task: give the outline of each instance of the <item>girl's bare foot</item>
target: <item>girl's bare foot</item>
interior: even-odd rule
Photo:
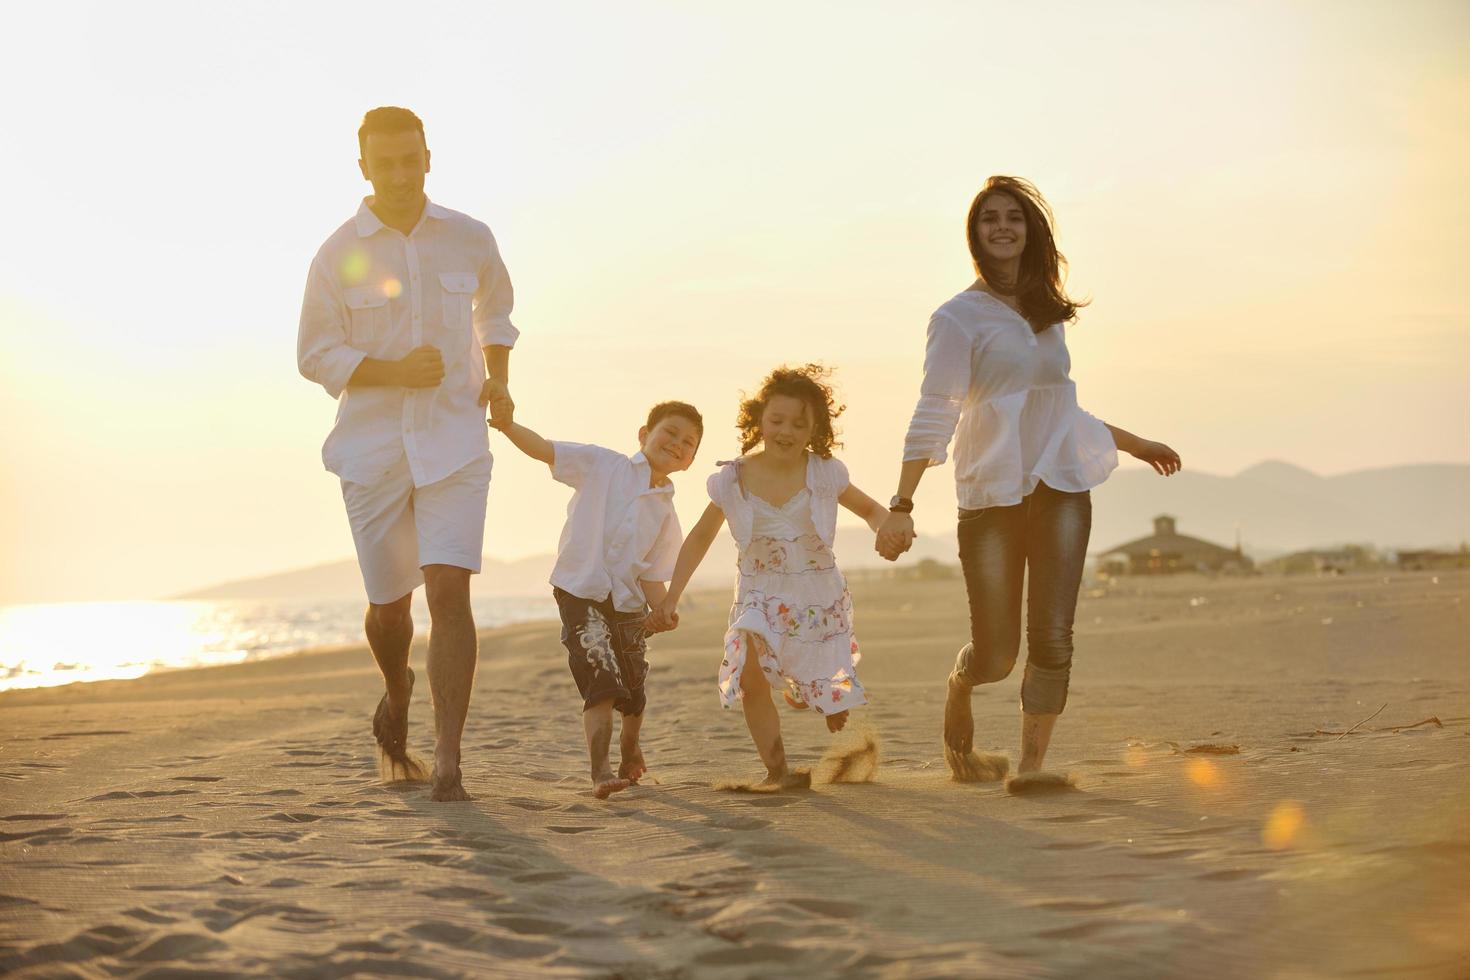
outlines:
[[[849,716],[849,712],[845,710],[844,711],[825,716],[826,724],[829,732],[835,733],[840,731],[844,728]]]
[[[766,779],[759,785],[770,786],[777,790],[809,789],[811,785],[811,773],[809,769],[788,769],[779,773],[768,772]]]

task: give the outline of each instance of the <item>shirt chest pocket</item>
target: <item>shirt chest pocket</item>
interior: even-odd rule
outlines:
[[[388,300],[382,290],[369,287],[356,287],[345,290],[344,296],[349,318],[349,344],[360,349],[386,338],[388,331]]]
[[[446,330],[453,332],[466,331],[471,327],[473,298],[479,284],[477,275],[470,273],[442,273],[439,275],[443,308],[443,317]]]

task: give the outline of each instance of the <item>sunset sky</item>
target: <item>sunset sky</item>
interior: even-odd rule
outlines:
[[[832,363],[847,403],[842,454],[860,488],[887,499],[918,385],[928,313],[972,279],[962,222],[971,195],[992,172],[1030,177],[1054,206],[1073,293],[1094,300],[1068,335],[1081,402],[1097,416],[1178,448],[1188,468],[1225,475],[1274,457],[1326,474],[1411,462],[1470,462],[1470,190],[1470,4],[1450,3],[1062,3],[752,4],[57,4],[9,10],[1,184],[9,193],[0,245],[1,603],[148,597],[352,555],[337,482],[319,463],[334,403],[296,373],[294,339],[309,259],[369,190],[357,172],[355,130],[366,108],[398,103],[423,116],[433,157],[430,198],[491,224],[515,283],[521,340],[511,360],[518,420],[548,436],[633,449],[641,416],[658,399],[693,400],[710,425],[698,462],[676,485],[686,528],[704,507],[704,474],[736,451],[733,422],[738,395],[779,362]],[[554,549],[568,492],[497,436],[486,553],[503,560]],[[954,518],[952,470],[929,474],[919,497],[919,530],[947,534]]]

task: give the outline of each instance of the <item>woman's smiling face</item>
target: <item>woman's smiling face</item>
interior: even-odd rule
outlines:
[[[996,263],[1018,261],[1025,248],[1027,231],[1025,215],[1019,203],[1011,194],[999,191],[988,196],[982,203],[976,224],[977,236],[982,250],[987,258]]]

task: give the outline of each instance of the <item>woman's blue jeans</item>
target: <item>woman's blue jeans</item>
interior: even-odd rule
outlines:
[[[958,530],[959,555],[969,600],[972,640],[958,653],[956,673],[973,686],[1000,681],[1011,673],[1019,654],[1023,582],[1029,569],[1026,626],[1028,656],[1021,689],[1023,711],[1028,714],[1060,714],[1067,699],[1073,647],[1073,623],[1092,519],[1090,492],[1064,493],[1039,482],[1035,490],[1017,505],[960,511]]]

